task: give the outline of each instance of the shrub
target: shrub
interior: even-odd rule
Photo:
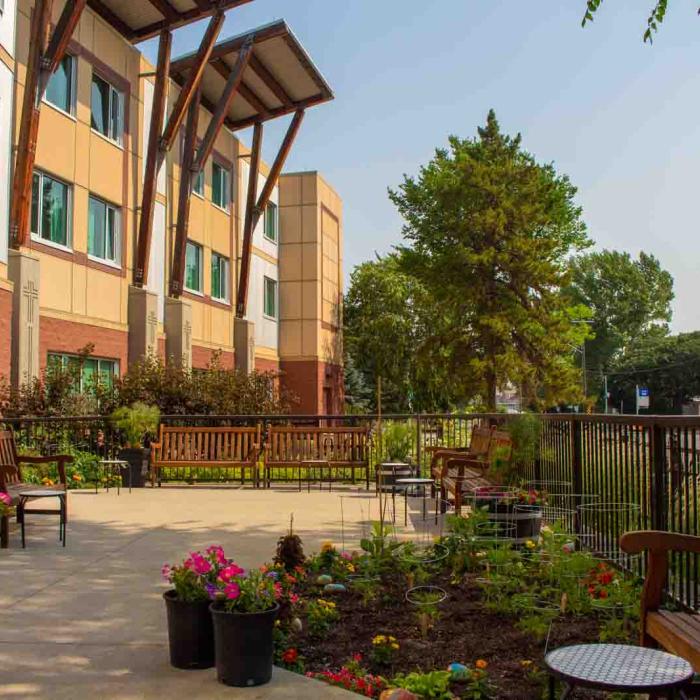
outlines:
[[[137,447],[142,446],[145,435],[155,435],[158,429],[160,418],[160,410],[155,406],[149,406],[140,402],[136,402],[130,407],[123,406],[114,411],[111,418],[115,425],[121,432],[127,447]]]

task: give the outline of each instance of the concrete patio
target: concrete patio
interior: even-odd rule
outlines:
[[[18,529],[13,525],[9,550],[0,550],[0,605],[3,613],[0,628],[0,698],[87,698],[142,699],[183,698],[302,699],[354,697],[348,693],[276,668],[272,683],[257,689],[232,689],[217,684],[214,671],[180,672],[168,666],[167,638],[160,572],[162,563],[180,561],[188,551],[219,543],[244,566],[255,566],[272,557],[277,539],[288,526],[291,512],[307,553],[317,550],[324,539],[355,548],[370,520],[378,517],[378,502],[374,495],[358,489],[302,492],[281,487],[266,491],[234,488],[166,487],[121,492],[70,492],[69,501],[70,518],[66,549],[59,547],[57,518],[34,516],[28,522],[27,549],[22,551]]]

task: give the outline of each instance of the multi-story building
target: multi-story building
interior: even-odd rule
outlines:
[[[269,198],[260,195],[277,163],[268,166],[258,156],[235,135],[238,128],[333,98],[331,93],[284,22],[268,25],[237,40],[210,44],[196,96],[191,99],[190,56],[172,61],[167,81],[160,78],[161,62],[153,67],[130,41],[158,29],[152,5],[117,15],[121,3],[107,3],[113,10],[96,14],[91,3],[78,16],[65,53],[48,81],[41,102],[26,238],[18,241],[10,217],[10,134],[16,150],[21,150],[24,95],[32,61],[30,36],[36,8],[30,0],[0,0],[0,114],[0,181],[8,183],[0,192],[0,374],[11,373],[14,384],[39,375],[49,361],[69,362],[87,343],[94,347],[84,372],[108,381],[149,350],[194,368],[205,368],[216,352],[225,367],[281,371],[281,384],[299,398],[299,411],[318,412],[341,409],[342,396],[339,306],[342,298],[342,204],[333,189],[316,173],[272,176]],[[148,149],[162,90],[165,127],[157,149]],[[247,59],[255,69],[238,75],[240,94],[226,91]],[[290,93],[289,105],[277,104],[267,86]],[[149,164],[159,164],[149,205],[148,196]],[[61,14],[68,3],[54,2],[53,26],[61,27]],[[174,113],[179,114],[170,149],[163,148]],[[179,25],[207,3],[191,1],[192,9],[181,11]],[[255,162],[258,179],[256,197],[247,197]],[[151,228],[142,221],[141,209],[152,208]],[[218,30],[214,16],[203,41]],[[247,266],[247,301],[240,290]],[[150,233],[145,248],[140,237],[145,225]],[[255,201],[254,216],[247,216],[247,201]],[[193,163],[204,147],[199,172]],[[195,107],[181,109],[187,96]],[[197,135],[188,146],[190,125]],[[246,242],[246,222],[250,222],[251,234]]]

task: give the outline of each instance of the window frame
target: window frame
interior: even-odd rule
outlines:
[[[61,62],[70,59],[71,63],[69,94],[69,109],[67,110],[51,101],[47,98],[48,82],[42,97],[42,102],[63,114],[75,120],[77,97],[77,69],[78,61],[76,55],[67,52]],[[55,73],[49,78],[49,83]]]
[[[120,360],[116,358],[99,357],[91,355],[85,358],[86,362],[91,360],[97,362],[97,368],[96,377],[97,375],[98,385],[102,374],[101,363],[110,363],[112,371],[111,375],[113,379],[120,376]],[[80,359],[80,356],[76,354],[58,351],[47,351],[47,366],[53,361],[60,360],[62,369],[66,369],[70,361]],[[83,393],[85,389],[85,378],[81,370],[80,380],[80,384],[78,388],[78,393]]]
[[[205,199],[205,168],[202,168],[193,180],[192,187],[192,193],[201,199]],[[201,192],[197,188],[197,184],[201,179]]]
[[[87,240],[88,254],[88,259],[120,269],[122,266],[122,213],[121,208],[93,194],[89,194],[88,199],[88,235]],[[107,246],[107,228],[109,221],[109,211],[113,212],[114,232],[114,244],[115,258],[111,259],[90,252],[90,208],[92,200],[105,207],[105,239],[105,253]]]
[[[279,318],[279,283],[276,279],[263,275],[263,318],[277,322]],[[274,294],[273,298],[275,315],[273,316],[267,313],[268,283],[272,283],[274,286]]]
[[[203,290],[204,284],[203,273],[204,267],[203,263],[204,251],[204,247],[195,241],[189,239],[186,241],[185,268],[183,278],[183,289],[187,292],[199,296],[204,296]],[[192,289],[187,284],[187,251],[189,245],[199,250],[199,289]]]
[[[33,241],[68,252],[73,252],[72,244],[73,242],[73,223],[72,219],[73,209],[73,188],[71,184],[51,174],[39,169],[34,169],[32,176],[32,197],[30,201],[29,224],[30,232],[30,236]],[[43,237],[41,230],[35,232],[32,229],[33,180],[36,175],[40,177],[39,184],[39,205],[37,213],[38,229],[43,229],[43,195],[42,197],[44,177],[63,185],[66,189],[66,220],[65,224],[66,234],[66,242],[62,244]]]
[[[266,204],[263,226],[263,235],[265,239],[277,245],[279,241],[279,207],[277,203],[270,201]],[[273,218],[274,226],[274,238],[268,234],[268,218],[271,206],[274,210],[274,214]]]
[[[212,252],[211,257],[211,270],[212,274],[210,282],[211,290],[211,299],[220,303],[230,305],[231,301],[230,286],[229,282],[230,274],[230,259],[228,257],[216,252]],[[224,296],[215,296],[213,284],[213,272],[215,259],[219,261],[219,265],[224,264],[224,274],[219,268],[219,273],[220,287],[223,283],[224,291]]]
[[[126,108],[124,92],[113,85],[110,81],[103,77],[100,73],[93,69],[91,83],[90,103],[91,113],[91,131],[97,134],[111,143],[123,149],[125,128],[125,114]],[[94,83],[96,79],[108,86],[109,90],[108,115],[108,133],[103,133],[93,125],[92,121],[93,109],[93,98],[92,91]],[[116,94],[119,101],[120,110],[119,119],[119,132],[116,136],[111,133],[113,126],[113,121],[112,117],[113,109],[113,101]]]
[[[230,213],[232,202],[233,204],[232,189],[232,182],[233,182],[231,170],[229,167],[214,159],[212,159],[212,193],[211,198],[212,204],[223,212]],[[217,169],[226,176],[226,187],[222,189],[226,197],[226,202],[225,206],[215,200],[215,184],[216,180],[215,171]]]

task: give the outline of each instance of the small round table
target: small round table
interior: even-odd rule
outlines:
[[[404,490],[405,520],[404,525],[407,526],[408,491],[410,487],[423,486],[422,503],[423,522],[426,520],[426,485],[434,486],[434,480],[429,478],[400,478],[396,480],[396,485],[405,486]]]
[[[637,693],[662,693],[671,698],[676,697],[675,690],[687,683],[694,675],[693,669],[687,661],[672,654],[655,649],[619,644],[582,644],[558,648],[548,653],[544,659],[545,665],[550,675],[549,694],[551,700],[555,698],[554,678],[562,680],[566,687],[560,699],[568,698],[574,688],[578,686],[610,691]]]
[[[128,482],[129,493],[132,493],[131,472],[129,462],[122,460],[99,460],[99,467],[102,471],[102,474],[108,473],[113,476],[121,477],[124,471],[129,475]],[[119,496],[120,494],[121,479],[117,481],[117,492]],[[95,488],[95,492],[98,493],[98,484],[96,479]],[[109,486],[107,486],[107,491],[109,491]],[[99,469],[98,471],[98,479],[99,477]]]
[[[26,548],[25,531],[26,514],[46,514],[44,515],[57,514],[59,517],[59,540],[65,548],[66,544],[67,502],[67,492],[63,489],[36,488],[22,491],[19,496],[18,511],[18,517],[21,527],[22,548]],[[58,498],[59,502],[59,509],[27,508],[27,503],[32,500],[46,498]]]

